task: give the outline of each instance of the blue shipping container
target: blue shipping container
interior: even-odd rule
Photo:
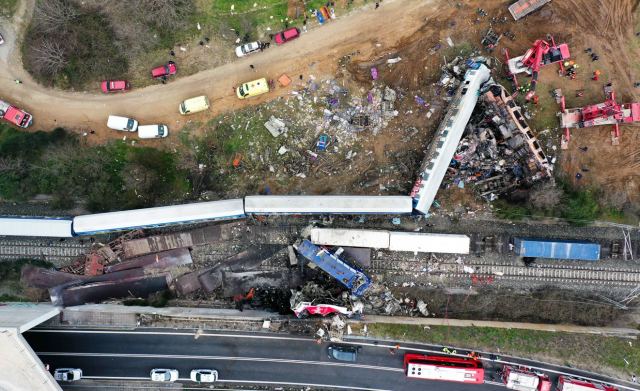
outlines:
[[[514,249],[515,253],[523,257],[545,258],[558,259],[568,259],[591,261],[596,261],[600,259],[600,244],[584,241],[557,240],[522,238],[514,238]]]
[[[317,246],[305,239],[299,245],[295,246],[296,250],[303,256],[315,264],[321,269],[332,276],[351,291],[353,295],[360,296],[368,289],[371,284],[371,280],[362,272],[347,264],[332,254],[326,249]]]

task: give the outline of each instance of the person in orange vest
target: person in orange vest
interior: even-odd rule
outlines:
[[[593,75],[592,80],[597,81],[599,80],[599,77],[601,73],[600,70],[597,70],[593,72]]]

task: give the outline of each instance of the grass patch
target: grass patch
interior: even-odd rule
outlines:
[[[16,260],[0,260],[0,302],[11,302],[34,301],[36,298],[29,294],[20,281],[22,267],[26,265],[32,265],[37,267],[52,268],[53,264],[42,260],[22,259]]]
[[[0,125],[0,152],[9,151],[0,158],[0,197],[10,200],[24,200],[36,194],[53,194],[55,208],[71,208],[77,200],[86,200],[88,209],[95,212],[137,208],[169,203],[178,200],[184,200],[191,187],[187,173],[179,167],[178,155],[147,147],[134,147],[119,140],[102,146],[81,146],[77,137],[59,129],[51,133],[37,132],[33,133],[21,132],[5,125]]]
[[[429,330],[417,325],[377,324],[368,325],[369,335],[390,339],[430,343],[479,350],[489,351],[541,360],[552,360],[558,364],[589,370],[600,371],[604,369],[614,370],[618,373],[631,373],[640,368],[640,348],[636,347],[635,340],[631,345],[627,339],[578,334],[512,329],[503,329],[479,327],[460,327],[430,326]]]
[[[19,0],[0,0],[0,16],[3,17],[8,18],[12,17],[15,12],[17,8],[17,1]]]

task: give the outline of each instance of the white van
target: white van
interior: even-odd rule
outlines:
[[[138,137],[142,139],[163,138],[168,136],[168,126],[160,124],[158,125],[142,125],[138,126]]]
[[[136,132],[138,126],[138,121],[129,118],[118,116],[110,115],[108,118],[107,126],[111,129],[122,131]]]
[[[192,98],[188,99],[182,102],[179,107],[179,112],[183,115],[191,114],[209,109],[210,106],[208,96],[199,96]]]

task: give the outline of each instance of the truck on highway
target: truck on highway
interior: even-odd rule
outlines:
[[[561,375],[558,379],[556,390],[559,391],[619,391],[618,389],[612,386],[605,384],[597,382],[590,381],[585,379],[576,378],[569,376]]]
[[[32,124],[33,120],[32,115],[23,110],[16,107],[12,105],[7,102],[0,100],[0,117],[6,121],[16,126],[23,128],[27,128]]]
[[[509,365],[505,365],[502,372],[502,379],[507,389],[519,391],[551,391],[551,382],[548,376],[542,373],[533,372],[525,368],[517,368]]]
[[[516,237],[513,241],[513,249],[516,254],[522,257],[535,258],[542,258],[572,260],[595,261],[600,260],[600,244],[594,243],[589,241],[565,240],[544,239],[522,238]]]
[[[361,297],[371,284],[370,278],[361,271],[339,259],[335,254],[330,253],[328,249],[314,245],[311,241],[305,239],[301,242],[293,246],[298,253],[313,263],[321,269],[332,276],[343,285],[350,290],[353,295]]]

